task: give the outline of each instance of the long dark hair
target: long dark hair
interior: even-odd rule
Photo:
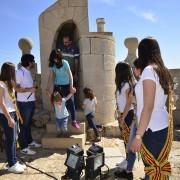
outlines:
[[[85,97],[85,98],[89,98],[87,99],[93,100],[95,96],[93,90],[89,88],[85,87],[83,90]]]
[[[157,40],[154,39],[150,37],[148,38],[146,38],[141,41],[138,48],[138,53],[142,68],[142,72],[146,66],[151,65],[159,77],[159,81],[161,85],[164,90],[165,95],[166,94],[170,93],[168,92],[173,89],[173,81],[171,76],[166,66],[165,66],[161,56],[160,48],[158,43]]]
[[[62,57],[61,50],[59,49],[53,49],[50,54],[49,59],[49,67],[53,67],[55,64],[57,68],[61,68],[63,65],[62,61]],[[58,59],[59,62],[57,63],[56,64],[54,60],[57,59]]]
[[[130,92],[129,90],[130,93],[133,88],[133,78],[131,69],[130,65],[124,62],[120,62],[116,65],[115,72],[115,77],[116,91],[118,90],[121,94],[121,90],[125,83],[128,83],[130,88]]]
[[[13,63],[9,62],[5,62],[2,66],[1,68],[0,81],[2,81],[6,83],[9,91],[12,92],[13,92],[13,83],[17,82],[16,81],[15,70],[15,65]]]

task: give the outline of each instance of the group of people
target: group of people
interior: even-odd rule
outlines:
[[[0,124],[4,130],[5,140],[5,145],[7,160],[8,163],[6,167],[9,172],[18,173],[22,173],[26,169],[25,165],[18,162],[16,152],[16,142],[18,138],[18,140],[20,149],[20,153],[27,155],[34,155],[36,152],[30,148],[37,148],[42,146],[34,141],[32,137],[31,130],[32,119],[35,109],[35,94],[36,88],[34,87],[34,83],[31,74],[30,70],[34,65],[34,55],[27,54],[22,56],[21,61],[21,67],[15,72],[15,65],[9,62],[5,62],[1,67],[0,82]]]
[[[117,165],[121,168],[115,172],[115,176],[128,179],[133,179],[133,175],[132,171],[136,157],[136,152],[140,152],[145,168],[145,180],[153,179],[156,180],[164,180],[168,179],[171,172],[171,167],[168,158],[172,143],[172,130],[173,132],[172,123],[172,110],[169,108],[170,117],[167,111],[166,104],[167,97],[169,96],[169,105],[171,108],[171,97],[173,90],[173,82],[170,74],[163,62],[161,55],[160,48],[157,41],[150,37],[144,39],[139,43],[138,50],[138,58],[133,62],[134,67],[132,68],[137,81],[133,76],[130,65],[124,62],[120,62],[116,65],[115,72],[116,76],[115,80],[116,86],[117,116],[122,136],[124,140],[126,155],[126,159]]]
[[[156,180],[167,179],[171,171],[168,159],[172,141],[170,123],[173,119],[169,119],[168,113],[166,109],[166,100],[173,90],[173,82],[170,74],[163,62],[161,55],[160,48],[157,41],[150,37],[142,40],[139,45],[138,50],[138,59],[135,60],[133,69],[129,64],[120,61],[116,66],[115,71],[115,75],[117,110],[117,117],[124,142],[126,154],[126,159],[118,165],[125,170],[115,172],[115,176],[128,179],[133,179],[133,175],[132,171],[136,157],[136,152],[140,152],[145,168],[145,180],[152,179]],[[16,152],[16,134],[17,128],[16,123],[17,119],[23,120],[19,124],[20,129],[19,138],[20,152],[26,154],[36,154],[30,147],[40,147],[41,145],[32,140],[31,129],[32,118],[35,108],[35,95],[36,87],[34,86],[30,70],[33,66],[34,62],[34,56],[27,54],[22,56],[21,61],[21,67],[15,73],[15,66],[11,63],[3,63],[0,76],[0,123],[3,127],[6,139],[6,152],[8,164],[8,171],[16,173],[22,173],[26,167],[17,161]],[[72,42],[68,36],[63,37],[63,45],[56,49],[52,50],[49,59],[49,67],[50,71],[46,90],[56,115],[57,137],[69,137],[68,126],[67,128],[69,112],[70,112],[73,127],[79,129],[80,125],[77,120],[76,109],[77,100],[75,94],[77,90],[79,66],[79,53],[78,49],[73,47]],[[95,112],[97,100],[93,91],[91,88],[85,87],[83,91],[84,93],[84,99],[82,106],[88,125],[94,130],[96,137],[96,141],[101,141],[95,120]],[[49,87],[53,81],[53,92],[51,92]],[[17,106],[15,104],[17,97]]]

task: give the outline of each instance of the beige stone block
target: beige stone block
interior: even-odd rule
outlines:
[[[104,84],[107,85],[111,85],[114,90],[115,86],[114,88],[115,84],[115,70],[111,70],[113,71],[106,71],[104,72],[104,76],[105,80],[104,78]]]
[[[87,8],[88,5],[87,0],[69,0],[69,6],[74,6],[74,7],[78,6],[79,7],[84,6],[82,7],[86,6]]]
[[[69,3],[68,0],[58,0],[58,5],[59,3],[60,8],[63,7],[68,7]]]
[[[103,87],[105,88],[104,89],[103,100],[107,101],[108,100],[114,100],[115,98],[115,86],[107,85]]]
[[[79,43],[79,47],[81,55],[82,56],[84,54],[90,54],[90,39],[88,38],[80,38]],[[83,62],[83,57],[82,60]]]
[[[75,144],[79,144],[84,150],[85,140],[85,136],[84,134],[78,135],[73,135],[68,138],[58,138],[57,139],[56,134],[49,134],[45,135],[42,139],[42,144],[43,148],[54,149],[66,149]]]
[[[77,23],[82,22],[80,21],[84,21],[83,20],[88,18],[88,12],[86,8],[82,7],[74,7],[74,13],[73,20]]]
[[[86,72],[84,73],[94,72],[92,73],[97,72],[103,72],[103,56],[101,55],[92,54],[88,55],[88,54],[86,55],[82,55],[82,65],[83,73]]]
[[[113,70],[114,72],[115,68],[115,57],[110,55],[104,55],[104,70],[107,71],[112,71]]]
[[[86,123],[80,123],[80,128],[79,129],[75,129],[74,126],[73,128],[70,122],[68,125],[68,132],[71,134],[78,134],[76,135],[81,134],[85,134],[86,129],[85,124]],[[48,123],[46,126],[47,133],[55,133],[57,130],[55,122],[53,123]]]
[[[89,33],[89,22],[88,17],[84,19],[78,23],[77,21],[77,27],[79,27],[79,34],[81,35],[85,35]]]
[[[91,38],[91,53],[94,54],[102,54],[115,56],[115,46],[114,41],[109,40],[100,38],[96,37],[98,38]]]

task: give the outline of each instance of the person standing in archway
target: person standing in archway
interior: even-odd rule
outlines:
[[[78,84],[78,80],[79,80],[78,76],[79,68],[79,58],[80,54],[79,52],[79,48],[75,46],[74,45],[70,36],[69,35],[65,35],[64,37],[63,35],[62,43],[58,48],[60,49],[62,54],[62,58],[68,62],[70,66],[70,67],[73,77],[74,86],[77,90]],[[77,107],[77,99],[75,96],[75,104]]]

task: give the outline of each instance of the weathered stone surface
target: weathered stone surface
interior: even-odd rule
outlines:
[[[88,3],[87,5],[87,0],[69,0],[69,6],[75,6],[73,7],[80,6],[78,7],[84,6],[82,7],[86,6],[87,8]]]
[[[98,38],[91,38],[91,53],[94,54],[102,54],[115,56],[115,50],[114,41],[110,40],[103,39],[96,37]]]
[[[114,71],[115,69],[115,57],[113,56],[108,55],[104,55],[104,70],[107,71]]]
[[[81,56],[85,54],[90,54],[90,39],[88,38],[81,38],[79,42],[79,47],[81,54]],[[82,58],[83,60],[85,59],[83,58]],[[81,64],[83,64],[82,62]]]

